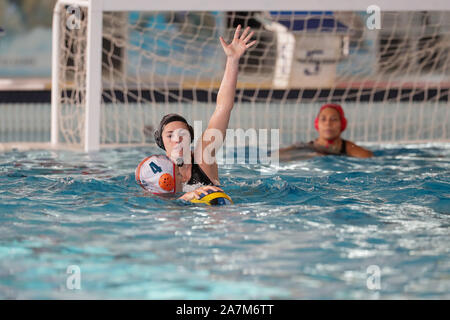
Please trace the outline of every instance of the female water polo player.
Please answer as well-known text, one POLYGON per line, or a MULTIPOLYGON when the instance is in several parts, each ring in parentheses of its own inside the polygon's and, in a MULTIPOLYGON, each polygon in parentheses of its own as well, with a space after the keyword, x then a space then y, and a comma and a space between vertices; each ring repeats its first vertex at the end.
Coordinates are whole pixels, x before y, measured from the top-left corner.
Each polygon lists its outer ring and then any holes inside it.
POLYGON ((221 36, 220 41, 227 58, 224 75, 218 93, 215 111, 211 117, 207 128, 192 153, 190 149, 190 145, 193 140, 194 130, 181 115, 175 114, 169 114, 163 117, 158 128, 155 132, 155 140, 158 146, 166 151, 166 155, 178 166, 178 170, 181 176, 181 180, 184 185, 219 185, 218 168, 215 157, 215 152, 223 143, 234 103, 238 72, 238 68, 239 60, 246 50, 254 45, 256 41, 249 42, 254 33, 247 27, 240 36, 241 27, 240 25, 235 29, 234 37, 231 43, 227 44, 221 36))
POLYGON ((239 59, 247 49, 254 45, 256 41, 249 42, 254 33, 247 27, 240 36, 241 26, 239 25, 234 34, 232 42, 228 45, 221 36, 220 41, 227 58, 224 75, 218 93, 215 111, 211 117, 207 128, 192 153, 190 147, 194 137, 193 129, 181 115, 175 114, 168 114, 163 117, 158 128, 154 133, 156 144, 161 148, 166 151, 166 155, 148 157, 141 162, 135 172, 137 182, 145 189, 155 194, 174 194, 182 191, 187 192, 178 199, 193 202, 207 198, 207 204, 221 204, 232 203, 231 199, 219 187, 218 167, 215 158, 215 152, 223 143, 234 103, 238 72, 239 59))
POLYGON ((315 120, 315 127, 319 134, 317 139, 306 144, 297 144, 280 150, 280 159, 288 159, 290 158, 289 154, 300 148, 310 150, 323 155, 343 155, 355 157, 366 158, 374 156, 372 152, 359 146, 352 142, 341 138, 341 133, 346 129, 347 123, 342 107, 337 104, 324 104, 321 108, 315 120))

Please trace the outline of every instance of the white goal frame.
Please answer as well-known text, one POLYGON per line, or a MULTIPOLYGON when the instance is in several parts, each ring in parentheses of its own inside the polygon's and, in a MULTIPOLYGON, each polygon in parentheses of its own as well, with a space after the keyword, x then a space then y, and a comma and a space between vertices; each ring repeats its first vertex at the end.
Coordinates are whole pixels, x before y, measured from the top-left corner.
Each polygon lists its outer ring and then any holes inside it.
POLYGON ((59 51, 61 12, 68 5, 83 7, 88 9, 88 19, 86 57, 87 64, 86 81, 86 103, 84 141, 84 150, 87 152, 99 150, 100 146, 100 111, 102 88, 101 82, 102 54, 102 13, 118 11, 155 11, 159 10, 168 11, 196 10, 207 11, 211 10, 218 11, 253 11, 257 10, 318 11, 366 11, 369 6, 376 5, 383 11, 439 11, 450 10, 450 2, 446 0, 350 0, 343 1, 325 0, 318 1, 298 0, 231 0, 223 1, 199 0, 168 0, 162 1, 140 0, 58 0, 55 6, 53 16, 52 85, 51 134, 51 143, 54 147, 59 143, 58 114, 60 100, 59 75, 59 51))

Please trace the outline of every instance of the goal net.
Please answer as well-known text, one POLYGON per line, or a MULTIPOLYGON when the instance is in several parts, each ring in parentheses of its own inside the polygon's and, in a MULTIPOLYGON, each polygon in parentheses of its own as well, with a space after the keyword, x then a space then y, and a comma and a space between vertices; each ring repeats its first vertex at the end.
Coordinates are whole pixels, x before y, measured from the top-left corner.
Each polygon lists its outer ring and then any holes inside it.
POLYGON ((153 132, 164 114, 174 112, 182 114, 191 122, 202 121, 204 130, 213 111, 225 63, 225 57, 219 41, 219 35, 229 41, 237 25, 251 26, 258 44, 247 51, 241 59, 236 101, 229 128, 279 129, 280 146, 315 138, 314 120, 321 105, 328 102, 341 103, 350 123, 342 137, 358 142, 449 141, 450 33, 450 11, 382 11, 379 16, 362 11, 157 11, 103 11, 99 13, 101 35, 89 45, 90 23, 89 15, 95 12, 76 4, 82 2, 59 1, 55 26, 52 116, 53 126, 52 138, 54 142, 84 147, 94 133, 87 131, 88 122, 94 117, 92 128, 98 123, 98 141, 100 146, 145 144, 153 143, 153 132), (90 45, 101 52, 89 51, 90 45), (86 113, 95 110, 92 117, 86 113))

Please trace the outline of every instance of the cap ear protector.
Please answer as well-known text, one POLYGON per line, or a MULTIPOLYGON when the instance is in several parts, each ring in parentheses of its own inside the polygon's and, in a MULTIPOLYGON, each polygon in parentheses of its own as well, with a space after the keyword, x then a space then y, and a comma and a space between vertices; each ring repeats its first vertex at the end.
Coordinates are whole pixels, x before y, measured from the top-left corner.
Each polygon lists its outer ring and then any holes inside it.
POLYGON ((319 116, 322 111, 323 110, 327 108, 332 108, 338 111, 339 115, 340 115, 341 125, 341 132, 343 132, 346 128, 347 124, 347 120, 345 117, 343 109, 340 105, 336 104, 326 104, 322 106, 316 118, 315 119, 314 125, 316 130, 318 131, 319 129, 318 123, 319 121, 319 116))
POLYGON ((154 134, 154 138, 156 143, 161 149, 166 150, 163 142, 162 135, 163 130, 166 125, 171 122, 178 121, 185 123, 187 125, 189 133, 191 138, 191 142, 193 142, 194 136, 194 131, 191 125, 189 125, 187 121, 181 116, 177 114, 166 114, 162 119, 159 126, 159 129, 155 130, 154 134))

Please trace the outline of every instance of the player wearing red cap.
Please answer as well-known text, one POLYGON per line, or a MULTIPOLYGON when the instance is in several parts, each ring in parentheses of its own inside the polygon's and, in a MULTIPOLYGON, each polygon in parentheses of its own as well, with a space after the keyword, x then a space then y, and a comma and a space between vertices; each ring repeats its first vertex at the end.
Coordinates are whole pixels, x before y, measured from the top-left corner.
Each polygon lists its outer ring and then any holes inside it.
MULTIPOLYGON (((343 155, 364 158, 372 157, 373 153, 365 148, 361 147, 350 141, 341 138, 341 133, 347 128, 347 120, 341 106, 337 104, 333 104, 329 103, 322 106, 315 120, 315 127, 319 134, 319 137, 313 141, 309 142, 306 147, 320 154, 343 155)), ((297 149, 300 145, 295 145, 287 148, 280 149, 280 155, 281 159, 286 159, 285 155, 290 151, 297 149)))

